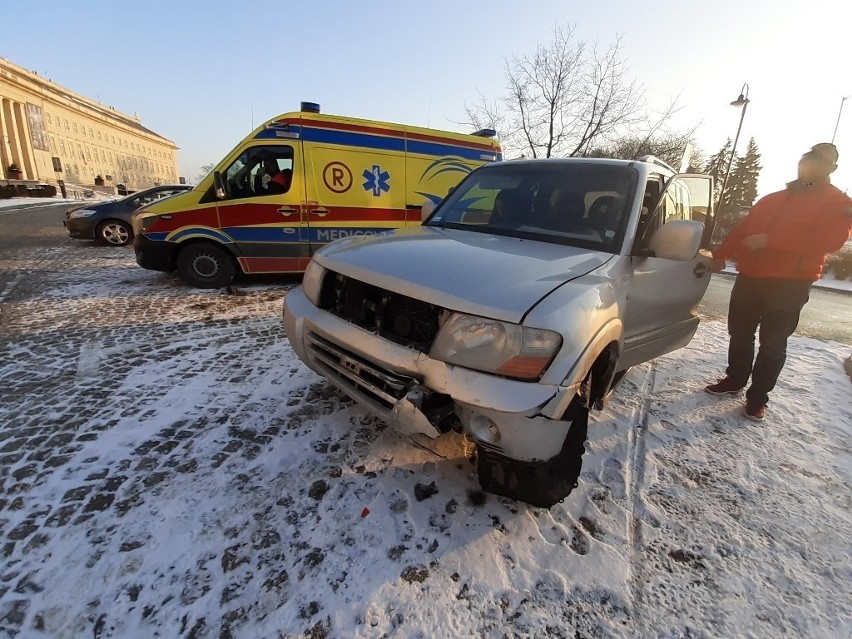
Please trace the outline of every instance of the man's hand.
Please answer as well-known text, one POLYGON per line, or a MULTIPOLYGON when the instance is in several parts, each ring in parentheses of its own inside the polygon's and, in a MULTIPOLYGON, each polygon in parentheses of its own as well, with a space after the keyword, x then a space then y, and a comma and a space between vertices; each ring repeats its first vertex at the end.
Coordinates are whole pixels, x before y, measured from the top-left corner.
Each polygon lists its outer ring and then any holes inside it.
POLYGON ((742 240, 742 246, 752 251, 765 248, 768 244, 768 234, 758 234, 756 235, 752 235, 747 237, 742 240))
POLYGON ((726 261, 722 259, 715 258, 711 260, 710 267, 711 272, 718 273, 722 271, 726 266, 726 261))

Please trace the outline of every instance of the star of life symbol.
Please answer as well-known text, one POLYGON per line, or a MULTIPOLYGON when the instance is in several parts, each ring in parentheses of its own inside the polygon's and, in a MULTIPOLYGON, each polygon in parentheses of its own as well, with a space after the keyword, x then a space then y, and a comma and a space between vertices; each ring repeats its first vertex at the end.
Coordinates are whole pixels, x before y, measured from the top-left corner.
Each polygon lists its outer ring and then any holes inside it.
POLYGON ((362 175, 365 180, 362 186, 367 191, 372 190, 373 196, 380 196, 382 192, 389 192, 390 188, 389 182, 390 176, 388 172, 381 169, 380 165, 373 165, 371 170, 365 169, 362 175))

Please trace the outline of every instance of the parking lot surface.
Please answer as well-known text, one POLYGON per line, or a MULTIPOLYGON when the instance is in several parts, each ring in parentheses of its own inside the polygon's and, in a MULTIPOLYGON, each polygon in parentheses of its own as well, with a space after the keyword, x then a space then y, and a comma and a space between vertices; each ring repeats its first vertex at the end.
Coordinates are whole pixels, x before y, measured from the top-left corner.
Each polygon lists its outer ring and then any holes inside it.
POLYGON ((288 347, 280 321, 282 299, 295 280, 242 281, 228 291, 190 290, 173 276, 143 271, 133 261, 132 250, 34 238, 0 258, 0 637, 517 637, 756 636, 846 636, 850 621, 848 434, 843 424, 852 422, 848 381, 838 364, 846 346, 799 339, 790 350, 801 364, 779 385, 774 424, 745 426, 734 400, 720 402, 700 392, 700 382, 720 368, 725 339, 722 322, 706 322, 688 350, 631 371, 610 407, 595 418, 580 486, 564 503, 546 511, 480 493, 460 438, 412 443, 371 417, 302 366, 288 347), (816 397, 832 407, 822 416, 811 408, 816 397))

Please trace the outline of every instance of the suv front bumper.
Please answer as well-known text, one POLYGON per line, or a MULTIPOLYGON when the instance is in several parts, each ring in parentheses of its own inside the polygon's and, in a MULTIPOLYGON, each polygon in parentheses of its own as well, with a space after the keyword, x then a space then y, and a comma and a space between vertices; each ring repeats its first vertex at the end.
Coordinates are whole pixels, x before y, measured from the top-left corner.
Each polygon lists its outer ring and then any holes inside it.
POLYGON ((428 399, 432 395, 449 398, 464 430, 480 445, 498 455, 521 461, 547 461, 561 452, 571 423, 548 413, 553 407, 566 405, 566 395, 574 396, 577 388, 516 381, 448 364, 431 358, 425 353, 399 345, 358 327, 314 306, 306 297, 300 287, 288 293, 284 301, 284 322, 287 336, 296 354, 312 369, 328 379, 345 393, 401 431, 437 437, 440 433, 440 406, 428 399))

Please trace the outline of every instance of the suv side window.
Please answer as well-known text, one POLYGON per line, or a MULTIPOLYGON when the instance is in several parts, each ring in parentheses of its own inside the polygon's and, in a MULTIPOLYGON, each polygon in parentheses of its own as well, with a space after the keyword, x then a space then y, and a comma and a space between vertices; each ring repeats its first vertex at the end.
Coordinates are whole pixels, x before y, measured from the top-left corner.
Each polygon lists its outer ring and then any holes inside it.
MULTIPOLYGON (((652 213, 648 214, 644 205, 634 245, 634 254, 641 255, 648 247, 652 236, 663 224, 676 220, 691 220, 706 223, 712 197, 712 181, 705 176, 681 175, 672 179, 652 213)), ((708 241, 705 236, 702 246, 708 241)), ((652 183, 649 178, 649 188, 652 183)), ((648 197, 646 191, 646 202, 648 197)))
POLYGON ((224 178, 228 200, 239 199, 286 193, 292 184, 294 150, 291 146, 276 145, 274 146, 256 146, 246 149, 225 171, 224 178))
POLYGON ((642 207, 634 245, 634 251, 639 252, 646 248, 652 234, 662 223, 657 215, 661 211, 660 207, 663 205, 660 201, 660 195, 662 191, 664 181, 661 175, 654 175, 649 176, 644 193, 642 207))

